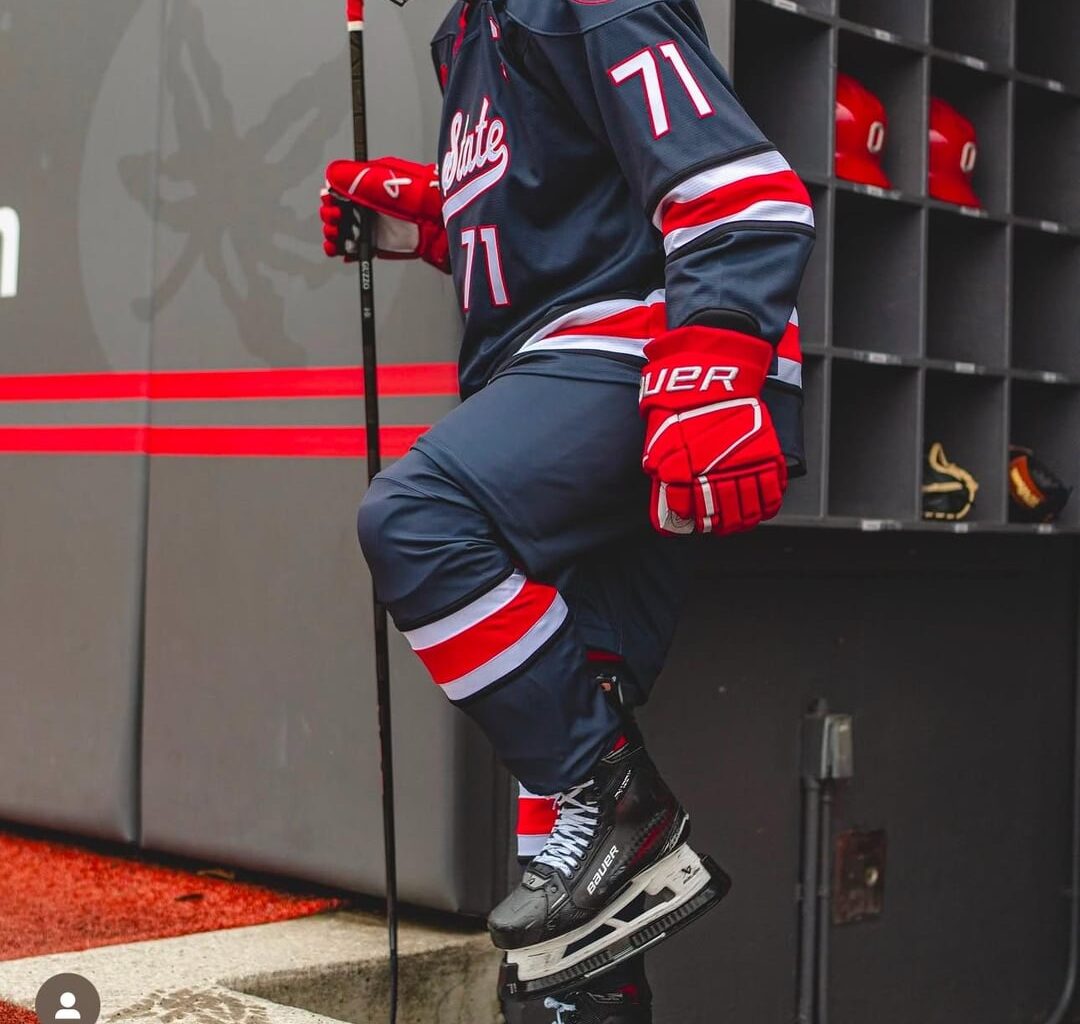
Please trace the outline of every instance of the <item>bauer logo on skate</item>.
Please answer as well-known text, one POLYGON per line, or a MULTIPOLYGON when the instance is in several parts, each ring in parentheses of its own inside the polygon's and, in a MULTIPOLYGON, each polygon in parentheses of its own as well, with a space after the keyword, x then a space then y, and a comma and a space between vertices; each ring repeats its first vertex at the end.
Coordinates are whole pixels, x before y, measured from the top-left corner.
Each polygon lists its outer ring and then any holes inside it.
POLYGON ((730 366, 683 366, 671 368, 663 368, 657 372, 647 371, 642 374, 639 397, 643 398, 664 392, 707 391, 718 383, 728 392, 734 391, 733 384, 739 373, 739 368, 730 366))
POLYGON ((459 110, 453 117, 450 128, 449 150, 444 156, 441 168, 441 181, 444 198, 443 213, 444 222, 448 225, 452 218, 463 211, 480 196, 495 186, 506 175, 510 161, 510 150, 506 140, 506 124, 502 118, 490 115, 490 100, 485 96, 475 126, 471 121, 471 115, 459 110))
POLYGON ((606 874, 618 853, 618 847, 613 845, 604 859, 600 867, 594 875, 592 879, 588 884, 587 889, 590 895, 594 893, 598 885, 606 874))
POLYGON ((460 701, 476 695, 518 669, 554 636, 566 620, 568 612, 566 604, 555 588, 530 581, 520 571, 514 574, 465 606, 431 623, 405 632, 405 636, 445 695, 451 700, 460 701))

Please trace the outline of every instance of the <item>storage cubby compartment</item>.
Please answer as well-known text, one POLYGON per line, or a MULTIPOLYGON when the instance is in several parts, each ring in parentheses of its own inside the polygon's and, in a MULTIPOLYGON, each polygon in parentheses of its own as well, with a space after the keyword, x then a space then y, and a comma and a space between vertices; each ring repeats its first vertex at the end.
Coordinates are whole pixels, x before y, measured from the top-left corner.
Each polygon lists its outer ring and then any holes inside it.
POLYGON ((908 520, 915 520, 920 457, 919 386, 918 371, 836 359, 832 366, 828 480, 828 512, 832 516, 908 520))
POLYGON ((981 366, 1004 367, 1008 361, 1008 231, 1003 225, 944 210, 930 210, 929 217, 927 296, 927 357, 971 363, 981 366))
POLYGON ((911 204, 841 191, 836 194, 832 340, 837 347, 913 356, 922 354, 923 262, 925 225, 925 211, 911 204))
MULTIPOLYGON (((936 0, 933 5, 932 44, 936 47, 956 53, 973 56, 998 65, 1008 65, 1012 59, 1013 22, 1015 0, 936 0)), ((1021 3, 1040 3, 1044 0, 1020 0, 1021 3)))
MULTIPOLYGON (((1070 484, 1080 484, 1080 59, 1080 0, 734 0, 733 70, 740 99, 805 179, 814 205, 819 239, 804 276, 798 304, 804 351, 806 476, 793 481, 780 520, 871 528, 922 522, 920 493, 929 443, 941 441, 947 458, 972 473, 980 487, 968 523, 996 529, 1008 522, 1008 443, 1027 444, 1070 484), (873 168, 847 161, 857 183, 836 177, 835 73, 850 75, 881 101, 889 122, 879 160, 891 189, 875 188, 873 168), (974 127, 977 157, 970 181, 980 209, 964 204, 965 160, 959 160, 952 197, 929 195, 930 98, 946 102, 974 127)), ((854 131, 853 152, 869 156, 878 136, 854 131)), ((1080 495, 1060 523, 1080 530, 1080 495)))
MULTIPOLYGON (((1068 486, 1076 488, 1080 479, 1080 388, 1013 380, 1012 389, 1010 443, 1030 448, 1036 456, 1068 486)), ((1080 526, 1080 495, 1074 492, 1058 523, 1067 526, 1080 526)))
MULTIPOLYGON (((1015 231, 1013 264, 1014 302, 1012 329, 1012 365, 1021 369, 1055 372, 1080 377, 1080 240, 1069 236, 1059 236, 1036 230, 1017 227, 1015 231)), ((1072 440, 1080 450, 1080 436, 1072 440)))
POLYGON ((739 0, 737 5, 733 71, 740 100, 763 131, 800 173, 821 176, 830 175, 834 112, 834 91, 830 31, 828 26, 762 4, 756 0, 739 0))
POLYGON ((1001 523, 1005 521, 1005 455, 1008 443, 1006 432, 1006 403, 1005 382, 1001 379, 933 371, 927 374, 925 397, 923 474, 926 467, 925 453, 933 442, 941 442, 947 459, 973 475, 978 485, 974 507, 965 521, 1001 523))
MULTIPOLYGON (((882 166, 893 188, 917 195, 926 194, 926 156, 928 136, 928 61, 922 54, 904 47, 876 40, 857 33, 842 30, 839 35, 839 70, 857 80, 878 98, 884 106, 888 121, 884 148, 881 154, 882 166)), ((803 109, 803 98, 794 103, 790 94, 785 100, 795 112, 803 109)))
POLYGON ((807 469, 806 475, 791 480, 784 501, 782 516, 817 517, 824 515, 824 482, 827 470, 824 457, 825 415, 828 399, 828 380, 827 361, 821 357, 805 356, 803 368, 804 406, 803 411, 804 435, 807 469))
POLYGON ((928 38, 930 0, 839 0, 839 15, 843 18, 870 27, 883 29, 913 41, 926 42, 928 38))
POLYGON ((1080 4, 1075 0, 1017 0, 1017 40, 1016 67, 1022 72, 1057 81, 1074 90, 1080 90, 1080 62, 1077 57, 1080 50, 1080 4))
POLYGON ((833 197, 827 188, 809 185, 808 189, 814 206, 817 239, 803 278, 798 300, 798 308, 801 331, 801 340, 804 345, 822 347, 828 343, 828 294, 832 247, 832 211, 833 197))
MULTIPOLYGON (((1016 215, 1080 226, 1080 100, 1017 82, 1014 145, 1015 190, 1013 207, 1016 215)), ((1072 40, 1077 53, 1076 62, 1080 67, 1080 35, 1072 40)), ((1073 0, 1079 9, 1080 0, 1073 0)))
MULTIPOLYGON (((1009 130, 1010 85, 1008 80, 993 74, 978 71, 940 59, 932 61, 931 95, 950 105, 973 125, 977 136, 975 162, 972 186, 983 207, 992 212, 1005 213, 1009 209, 1008 195, 1011 143, 1009 130)), ((958 164, 956 172, 959 179, 962 170, 958 164)))

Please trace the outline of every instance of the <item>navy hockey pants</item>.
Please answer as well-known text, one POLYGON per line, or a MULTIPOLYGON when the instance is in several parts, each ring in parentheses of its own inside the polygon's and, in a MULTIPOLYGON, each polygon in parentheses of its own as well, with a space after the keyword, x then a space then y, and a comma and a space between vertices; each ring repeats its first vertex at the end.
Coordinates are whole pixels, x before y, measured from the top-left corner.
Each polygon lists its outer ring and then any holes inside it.
POLYGON ((688 564, 687 541, 655 534, 648 521, 649 483, 640 466, 643 435, 633 374, 618 382, 570 379, 520 371, 503 373, 423 435, 409 453, 375 478, 359 509, 358 532, 380 599, 446 696, 480 724, 506 767, 533 793, 558 793, 585 780, 598 757, 617 739, 619 724, 585 660, 589 648, 621 655, 644 698, 662 666, 684 598, 688 564))

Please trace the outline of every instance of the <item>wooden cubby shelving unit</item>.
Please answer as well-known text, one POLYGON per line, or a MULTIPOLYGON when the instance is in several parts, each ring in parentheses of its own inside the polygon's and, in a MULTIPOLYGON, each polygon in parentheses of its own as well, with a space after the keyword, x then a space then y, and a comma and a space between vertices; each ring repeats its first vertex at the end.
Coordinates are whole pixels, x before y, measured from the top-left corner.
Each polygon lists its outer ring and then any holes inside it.
POLYGON ((1080 532, 1080 497, 1075 497, 1053 527, 1008 523, 1007 444, 1028 444, 1070 484, 1080 484, 1080 64, 1073 45, 1080 36, 1079 0, 734 0, 733 75, 741 101, 805 179, 815 204, 819 240, 799 298, 805 356, 808 477, 792 483, 780 523, 860 529, 912 529, 944 531, 1080 532), (852 74, 878 95, 890 115, 883 163, 895 189, 888 191, 839 180, 833 172, 835 78, 838 70, 852 74), (934 200, 927 193, 929 97, 939 95, 975 123, 980 144, 974 186, 984 206, 973 210, 934 200), (940 439, 949 457, 974 473, 981 486, 972 516, 958 525, 922 521, 919 495, 926 444, 940 439))

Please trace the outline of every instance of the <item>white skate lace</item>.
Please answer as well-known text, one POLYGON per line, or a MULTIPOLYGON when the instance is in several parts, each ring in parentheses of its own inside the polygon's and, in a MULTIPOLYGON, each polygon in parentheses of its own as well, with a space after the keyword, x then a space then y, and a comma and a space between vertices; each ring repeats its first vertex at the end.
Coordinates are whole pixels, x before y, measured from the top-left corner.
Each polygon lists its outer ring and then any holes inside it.
POLYGON ((535 858, 534 863, 541 863, 551 866, 569 878, 587 851, 588 844, 595 831, 599 807, 594 803, 589 803, 579 799, 580 795, 594 783, 590 780, 556 797, 557 815, 555 826, 543 849, 535 858))
POLYGON ((572 1013, 576 1012, 576 1005, 572 1004, 564 1003, 557 999, 552 997, 547 997, 544 1001, 544 1008, 556 1010, 556 1018, 553 1024, 570 1024, 569 1018, 564 1019, 563 1013, 572 1013))

